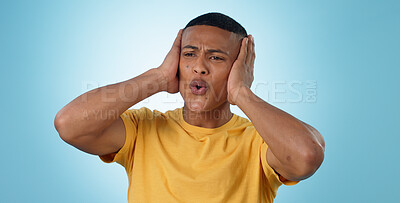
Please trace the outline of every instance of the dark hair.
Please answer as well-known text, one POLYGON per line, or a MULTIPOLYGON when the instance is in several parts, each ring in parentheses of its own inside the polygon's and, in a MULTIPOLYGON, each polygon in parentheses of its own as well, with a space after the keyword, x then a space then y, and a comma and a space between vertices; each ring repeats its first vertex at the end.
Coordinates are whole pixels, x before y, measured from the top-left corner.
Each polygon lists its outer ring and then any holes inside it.
POLYGON ((237 34, 242 37, 246 37, 247 33, 245 29, 236 21, 230 17, 221 13, 213 12, 209 13, 207 13, 199 16, 193 19, 186 25, 184 29, 185 29, 192 26, 199 25, 205 25, 214 26, 237 34))

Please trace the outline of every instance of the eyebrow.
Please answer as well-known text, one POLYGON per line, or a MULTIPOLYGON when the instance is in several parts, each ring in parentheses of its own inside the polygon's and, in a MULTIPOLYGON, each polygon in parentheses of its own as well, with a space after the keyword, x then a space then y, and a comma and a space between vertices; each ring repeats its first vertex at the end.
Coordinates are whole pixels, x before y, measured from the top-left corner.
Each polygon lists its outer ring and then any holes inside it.
MULTIPOLYGON (((216 53, 214 52, 218 53, 221 53, 229 56, 228 53, 223 51, 219 49, 208 49, 207 52, 212 53, 216 53)), ((195 46, 191 45, 187 45, 182 48, 183 49, 187 48, 190 49, 199 50, 199 48, 195 46)))

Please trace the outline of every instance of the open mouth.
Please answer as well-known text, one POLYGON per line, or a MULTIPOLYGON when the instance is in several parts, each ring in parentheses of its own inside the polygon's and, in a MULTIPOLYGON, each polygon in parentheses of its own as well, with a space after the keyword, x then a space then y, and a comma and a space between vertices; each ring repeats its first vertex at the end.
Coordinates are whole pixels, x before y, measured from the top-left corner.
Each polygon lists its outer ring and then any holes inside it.
POLYGON ((203 80, 199 79, 195 79, 191 81, 190 86, 189 84, 192 93, 196 95, 203 95, 207 92, 208 88, 208 87, 207 83, 203 80))

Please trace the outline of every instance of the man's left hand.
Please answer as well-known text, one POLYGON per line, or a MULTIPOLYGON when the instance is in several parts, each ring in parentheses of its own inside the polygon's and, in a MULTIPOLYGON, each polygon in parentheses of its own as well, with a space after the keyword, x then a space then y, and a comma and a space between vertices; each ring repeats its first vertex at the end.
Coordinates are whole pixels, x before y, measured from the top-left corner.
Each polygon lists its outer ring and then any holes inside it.
POLYGON ((254 79, 253 73, 255 56, 255 52, 254 48, 255 46, 254 39, 252 35, 247 35, 249 36, 242 39, 240 51, 238 56, 235 62, 234 62, 228 78, 227 88, 228 94, 228 99, 229 103, 235 105, 241 89, 246 88, 250 88, 252 83, 254 79))

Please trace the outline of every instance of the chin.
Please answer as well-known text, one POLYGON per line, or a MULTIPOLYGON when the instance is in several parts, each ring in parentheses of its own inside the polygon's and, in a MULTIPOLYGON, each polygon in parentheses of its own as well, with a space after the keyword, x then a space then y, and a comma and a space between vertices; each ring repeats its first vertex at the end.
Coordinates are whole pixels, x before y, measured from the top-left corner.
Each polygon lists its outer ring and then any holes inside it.
POLYGON ((205 101, 187 100, 185 100, 185 106, 186 106, 188 110, 195 112, 203 112, 209 110, 207 107, 207 105, 205 101))
POLYGON ((188 91, 180 91, 181 96, 184 100, 184 105, 187 110, 198 113, 210 111, 217 109, 221 109, 225 108, 224 105, 227 101, 228 102, 226 97, 222 98, 221 97, 219 101, 213 99, 212 95, 207 94, 201 96, 197 96, 191 93, 190 90, 186 90, 188 91))
POLYGON ((210 101, 198 100, 193 100, 195 99, 189 100, 191 99, 185 99, 185 108, 186 108, 190 111, 198 113, 216 110, 217 109, 221 110, 225 108, 224 104, 225 105, 228 101, 227 100, 223 101, 216 102, 210 103, 210 101))

